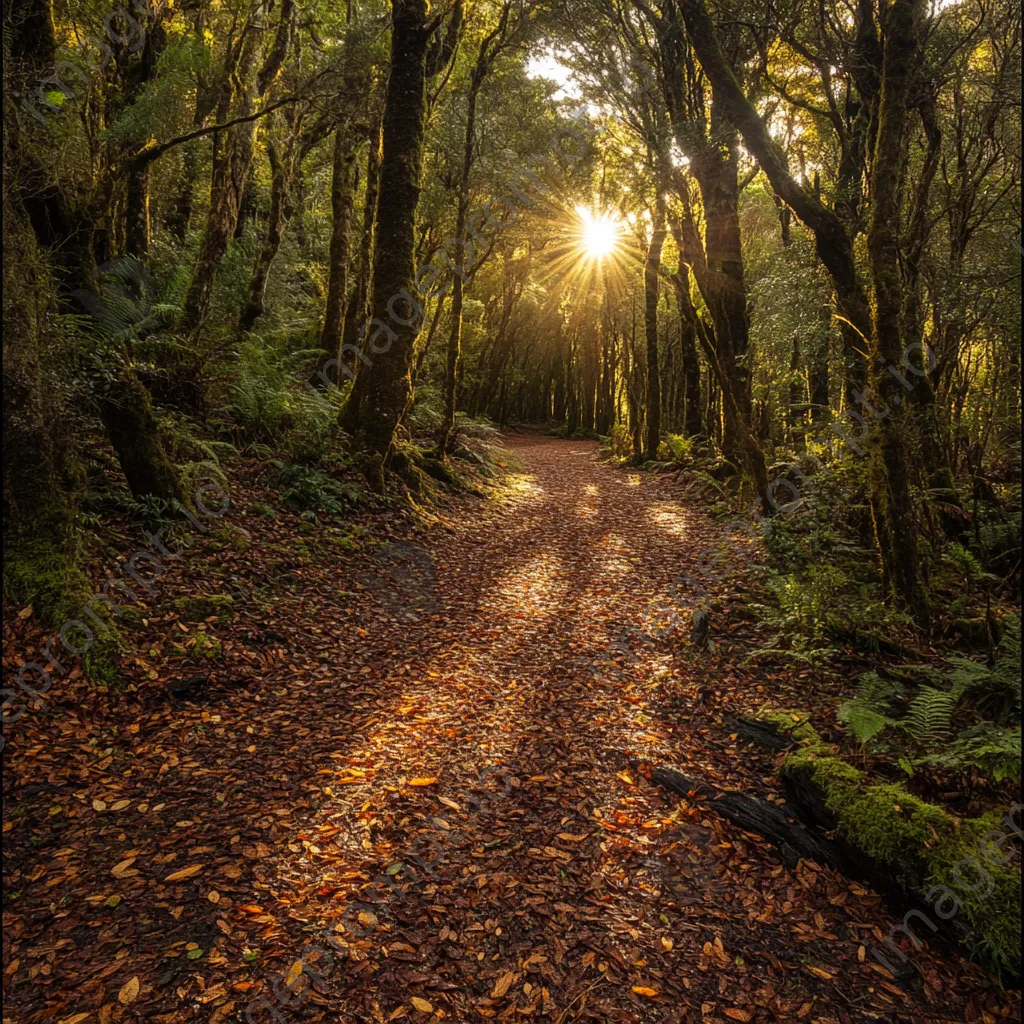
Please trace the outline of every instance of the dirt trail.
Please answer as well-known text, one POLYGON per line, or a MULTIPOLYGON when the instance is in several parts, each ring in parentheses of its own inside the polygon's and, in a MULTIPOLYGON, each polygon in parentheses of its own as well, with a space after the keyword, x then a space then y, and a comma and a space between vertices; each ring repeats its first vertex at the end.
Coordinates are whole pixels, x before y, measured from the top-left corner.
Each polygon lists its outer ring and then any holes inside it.
MULTIPOLYGON (((878 897, 826 870, 783 868, 770 848, 646 783, 645 768, 667 762, 710 781, 770 790, 771 761, 736 747, 698 692, 740 679, 732 665, 688 651, 684 623, 653 645, 635 644, 636 663, 610 671, 608 646, 687 570, 719 533, 698 513, 674 502, 664 481, 601 464, 595 446, 526 435, 509 441, 522 467, 504 498, 471 504, 454 531, 432 530, 423 551, 399 548, 390 578, 339 612, 340 568, 322 565, 281 601, 275 622, 305 615, 294 645, 319 644, 315 658, 295 650, 248 691, 231 692, 204 708, 141 721, 138 750, 116 784, 133 805, 118 816, 80 808, 42 849, 33 851, 22 819, 11 833, 18 856, 39 863, 17 881, 16 930, 4 938, 21 962, 8 985, 5 1021, 97 1020, 332 1021, 535 1019, 550 1021, 958 1021, 1002 1018, 1000 994, 977 969, 946 950, 915 953, 919 976, 903 990, 865 953, 893 923, 878 897), (122 1006, 116 993, 137 976, 141 991, 122 1006), (134 856, 119 878, 110 869, 134 856)), ((766 698, 753 677, 742 703, 754 708, 766 698)), ((97 777, 89 802, 116 783, 97 777)))

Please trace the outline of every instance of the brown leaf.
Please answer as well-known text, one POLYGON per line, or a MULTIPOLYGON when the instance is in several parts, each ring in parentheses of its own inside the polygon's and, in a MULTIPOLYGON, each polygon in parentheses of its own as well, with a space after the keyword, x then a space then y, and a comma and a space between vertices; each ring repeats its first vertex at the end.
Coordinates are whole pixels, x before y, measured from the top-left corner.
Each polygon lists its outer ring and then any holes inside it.
POLYGON ((120 862, 111 870, 111 874, 115 877, 120 878, 127 877, 131 875, 139 874, 137 870, 131 869, 131 865, 135 863, 136 857, 130 857, 120 862))
POLYGON ((197 874, 203 869, 204 865, 200 864, 198 865, 193 865, 175 872, 165 878, 163 882, 174 882, 186 879, 192 877, 197 874))
POLYGON ((496 999, 504 997, 515 980, 516 976, 514 972, 505 972, 496 982, 491 993, 491 998, 496 999))
POLYGON ((119 991, 118 996, 118 1001, 125 1005, 132 1003, 138 996, 140 989, 140 983, 138 977, 136 976, 126 981, 119 991))
POLYGON ((433 1006, 428 1000, 415 996, 411 997, 410 1001, 414 1008, 425 1013, 433 1013, 433 1006))

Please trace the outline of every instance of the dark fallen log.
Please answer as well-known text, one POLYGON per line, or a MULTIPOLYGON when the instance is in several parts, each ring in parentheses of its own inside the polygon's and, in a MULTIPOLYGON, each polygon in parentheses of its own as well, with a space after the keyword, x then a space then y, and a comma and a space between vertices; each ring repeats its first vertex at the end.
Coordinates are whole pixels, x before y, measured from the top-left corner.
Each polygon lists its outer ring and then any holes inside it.
POLYGON ((785 809, 752 796, 737 792, 724 792, 695 781, 668 767, 659 767, 652 772, 651 781, 688 799, 701 798, 707 807, 744 830, 762 836, 775 846, 784 864, 792 870, 800 858, 812 859, 818 863, 842 869, 842 857, 834 843, 814 833, 785 809))
POLYGON ((203 693, 209 682, 209 676, 203 672, 184 680, 171 680, 166 683, 165 688, 176 700, 188 700, 193 699, 203 693))
POLYGON ((737 716, 727 715, 724 719, 730 730, 738 734, 740 738, 764 748, 776 751, 786 750, 795 745, 793 738, 789 735, 781 732, 777 724, 772 722, 749 719, 737 716))

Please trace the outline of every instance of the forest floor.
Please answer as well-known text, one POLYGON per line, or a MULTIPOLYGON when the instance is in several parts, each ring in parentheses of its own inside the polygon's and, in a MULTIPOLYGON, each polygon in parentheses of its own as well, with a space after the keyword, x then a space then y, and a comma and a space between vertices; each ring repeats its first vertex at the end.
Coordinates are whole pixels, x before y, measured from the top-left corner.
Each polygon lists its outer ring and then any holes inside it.
MULTIPOLYGON (((187 554, 160 579, 161 595, 133 635, 132 686, 82 702, 87 685, 76 668, 5 734, 4 1022, 227 1021, 545 1020, 550 1022, 815 1021, 955 1022, 1018 1019, 1020 1002, 947 945, 910 952, 916 975, 901 986, 867 952, 894 924, 893 911, 867 888, 805 861, 789 872, 766 843, 647 782, 650 767, 665 763, 712 784, 775 797, 772 757, 734 743, 722 713, 790 706, 816 684, 813 675, 780 679, 742 668, 737 655, 697 653, 687 642, 685 621, 654 644, 634 644, 638 660, 616 671, 608 646, 714 544, 723 530, 680 501, 667 478, 616 469, 600 461, 596 445, 526 434, 509 437, 515 464, 488 496, 458 498, 430 528, 378 516, 374 529, 410 546, 332 550, 288 521, 244 514, 260 495, 254 483, 232 479, 232 510, 252 533, 249 549, 187 554), (234 594, 233 618, 202 624, 223 648, 195 702, 170 700, 162 684, 189 669, 174 642, 195 632, 175 611, 174 596, 217 591, 234 594)), ((5 664, 15 666, 41 641, 24 616, 6 631, 5 664)))

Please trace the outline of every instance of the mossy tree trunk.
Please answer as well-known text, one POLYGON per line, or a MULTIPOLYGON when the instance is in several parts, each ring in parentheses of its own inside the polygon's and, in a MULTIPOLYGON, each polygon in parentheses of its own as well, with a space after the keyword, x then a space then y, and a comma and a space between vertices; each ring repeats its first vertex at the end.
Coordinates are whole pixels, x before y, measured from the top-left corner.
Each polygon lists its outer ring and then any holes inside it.
POLYGON ((291 187, 294 174, 298 136, 298 120, 293 111, 286 115, 287 126, 283 145, 279 145, 272 137, 268 127, 267 151, 271 169, 271 202, 266 234, 255 263, 248 287, 247 297, 239 319, 239 331, 250 331, 264 311, 267 284, 271 267, 279 249, 287 226, 295 209, 291 199, 291 187))
MULTIPOLYGON (((366 345, 371 365, 364 368, 365 385, 360 396, 358 426, 370 456, 370 483, 381 491, 384 485, 383 469, 392 451, 395 433, 412 398, 411 361, 421 313, 415 277, 415 218, 419 197, 426 110, 428 48, 441 18, 428 19, 427 0, 393 0, 390 74, 382 122, 382 157, 372 281, 372 319, 366 345)), ((431 71, 440 70, 455 44, 453 38, 431 51, 431 71)), ((457 30, 461 22, 461 6, 457 4, 451 16, 457 30)))
MULTIPOLYGON (((256 121, 250 119, 214 136, 214 155, 209 209, 197 260, 184 302, 183 326, 188 330, 197 330, 207 315, 217 272, 236 230, 249 181, 255 146, 256 121)), ((262 42, 261 18, 269 11, 269 3, 260 3, 230 57, 217 107, 217 122, 252 114, 278 75, 291 40, 295 16, 294 0, 282 0, 275 39, 261 66, 257 64, 262 42)))
MULTIPOLYGON (((358 274, 346 313, 342 338, 343 352, 347 353, 356 349, 361 339, 365 341, 370 315, 370 309, 375 227, 376 223, 382 153, 381 124, 379 114, 374 119, 369 135, 362 231, 360 241, 358 274)), ((353 432, 358 428, 359 409, 366 379, 363 362, 354 357, 348 365, 353 378, 351 394, 340 416, 341 425, 346 431, 353 432)))
MULTIPOLYGON (((366 379, 359 410, 359 426, 366 443, 381 468, 391 451, 395 431, 411 398, 410 362, 418 323, 415 301, 415 215, 419 197, 426 100, 426 55, 430 37, 426 0, 394 0, 389 81, 382 126, 383 148, 372 282, 372 324, 385 334, 369 341, 372 364, 363 371, 366 379)), ((370 482, 383 488, 383 475, 370 482)))
POLYGON ((25 212, 13 192, 14 181, 8 172, 7 147, 11 138, 8 132, 4 139, 3 246, 3 447, 4 595, 11 600, 32 604, 42 619, 53 622, 81 590, 76 564, 77 544, 74 526, 74 504, 69 483, 68 446, 59 444, 53 429, 63 418, 55 403, 59 390, 46 387, 43 369, 46 326, 56 309, 55 292, 25 212))
POLYGON ((872 209, 867 240, 874 294, 872 384, 882 406, 874 420, 871 455, 872 511, 886 589, 920 618, 925 612, 918 570, 916 505, 911 487, 906 441, 910 415, 901 385, 886 369, 886 364, 896 367, 903 365, 905 342, 903 335, 903 293, 900 269, 899 227, 899 184, 904 161, 903 148, 909 90, 912 84, 923 0, 894 0, 886 15, 883 68, 872 173, 872 209))
POLYGON ((680 351, 682 366, 683 431, 685 436, 691 437, 699 435, 703 432, 701 405, 701 371, 697 348, 697 312, 692 300, 690 268, 682 257, 682 248, 678 245, 682 227, 674 220, 671 227, 681 256, 673 282, 679 318, 680 338, 680 351))
POLYGON ((154 496, 169 501, 183 498, 178 474, 159 443, 158 427, 148 392, 129 367, 123 367, 102 388, 99 397, 101 418, 132 493, 136 498, 154 496))
POLYGON ((666 215, 663 201, 659 198, 653 211, 652 228, 644 265, 644 315, 646 358, 646 425, 644 449, 645 457, 649 460, 656 459, 661 430, 661 385, 658 346, 658 330, 657 313, 662 251, 666 233, 666 215))
MULTIPOLYGON (((320 335, 320 348, 327 363, 335 367, 340 355, 348 299, 350 259, 350 234, 356 187, 356 154, 351 135, 340 127, 336 132, 333 153, 331 196, 332 210, 332 230, 329 249, 328 288, 325 315, 320 335)), ((328 376, 331 383, 338 384, 341 379, 340 372, 335 368, 328 376)), ((316 376, 313 382, 324 385, 323 377, 316 376)))

